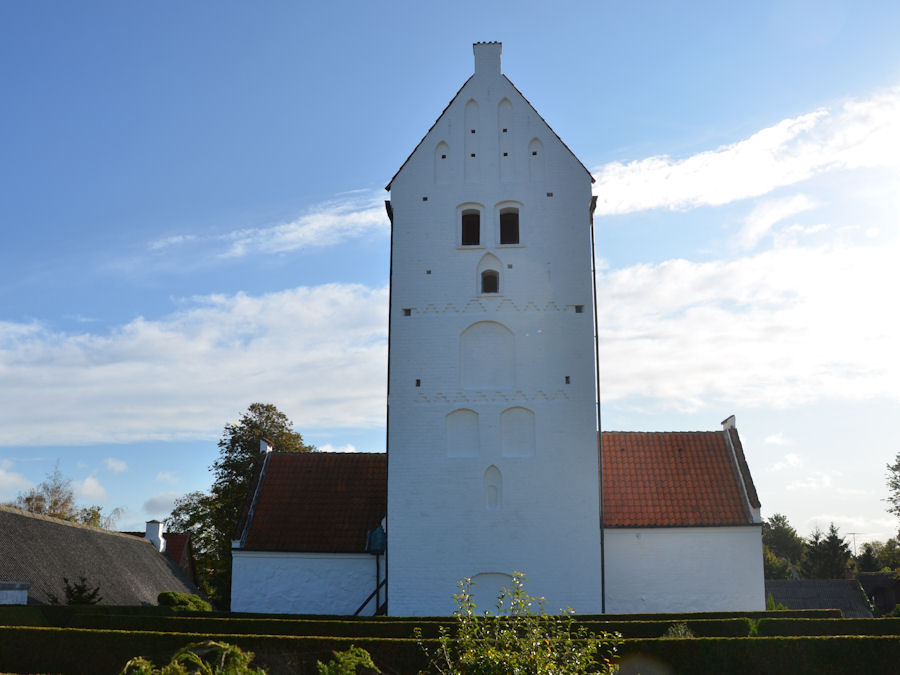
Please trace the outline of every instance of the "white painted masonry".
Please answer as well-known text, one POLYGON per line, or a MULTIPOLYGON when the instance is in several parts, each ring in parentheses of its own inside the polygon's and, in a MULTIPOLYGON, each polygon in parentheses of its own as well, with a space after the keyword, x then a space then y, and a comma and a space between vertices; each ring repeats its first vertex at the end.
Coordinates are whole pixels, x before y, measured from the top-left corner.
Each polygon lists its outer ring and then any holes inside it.
POLYGON ((748 611, 765 609, 765 596, 761 534, 761 525, 730 527, 612 528, 605 531, 607 611, 611 613, 709 611, 748 611))
POLYGON ((584 612, 600 612, 598 467, 596 442, 591 259, 591 175, 500 71, 500 43, 475 44, 475 71, 389 185, 393 210, 388 475, 389 612, 394 615, 448 614, 454 608, 451 597, 459 578, 524 570, 552 609, 570 605, 584 612), (518 213, 518 240, 501 237, 501 214, 518 213), (478 242, 467 242, 464 221, 474 213, 479 217, 478 242), (497 292, 484 291, 484 273, 497 275, 497 292))
MULTIPOLYGON (((368 554, 298 553, 233 550, 231 611, 239 612, 326 614, 353 614, 376 587, 375 556, 368 554)), ((373 615, 375 610, 374 599, 360 615, 373 615)), ((383 557, 380 574, 384 574, 383 557)))
POLYGON ((6 582, 0 581, 0 605, 26 605, 28 600, 28 594, 31 584, 27 582, 6 582))

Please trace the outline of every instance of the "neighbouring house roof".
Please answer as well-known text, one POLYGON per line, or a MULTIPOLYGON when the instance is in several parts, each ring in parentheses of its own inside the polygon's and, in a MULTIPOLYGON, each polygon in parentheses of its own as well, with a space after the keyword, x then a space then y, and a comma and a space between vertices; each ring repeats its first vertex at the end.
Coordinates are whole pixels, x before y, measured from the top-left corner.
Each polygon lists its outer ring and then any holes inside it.
POLYGON ((881 612, 889 612, 900 603, 900 579, 895 576, 893 572, 864 572, 858 574, 858 581, 872 602, 881 612))
POLYGON ((386 514, 387 488, 387 463, 385 453, 282 453, 274 452, 265 457, 265 468, 249 492, 256 497, 245 509, 235 539, 243 539, 243 550, 263 550, 348 553, 365 551, 367 533, 378 526, 386 514))
POLYGON ((755 522, 750 506, 759 509, 759 502, 734 428, 721 431, 689 432, 603 432, 602 437, 604 525, 610 527, 642 527, 747 525, 755 522), (733 456, 726 433, 735 441, 733 456))
MULTIPOLYGON (((759 520, 752 510, 760 507, 735 429, 707 432, 603 432, 605 527, 666 527, 759 525, 759 520)), ((261 455, 236 532, 237 547, 245 550, 315 552, 365 552, 366 534, 377 526, 386 514, 387 490, 387 456, 383 453, 273 453, 261 455)))
MULTIPOLYGON (((166 543, 165 549, 163 554, 171 558, 187 575, 195 584, 193 553, 192 546, 189 533, 174 533, 164 532, 162 535, 166 543)), ((134 531, 119 531, 123 534, 140 538, 146 538, 146 532, 134 531)))
POLYGON ((33 514, 13 508, 0 506, 0 581, 31 582, 28 604, 49 604, 51 593, 65 602, 64 577, 75 583, 83 575, 91 587, 98 586, 102 605, 129 605, 156 604, 158 594, 164 590, 197 594, 197 590, 181 569, 171 560, 157 551, 149 541, 124 534, 85 526, 53 518, 33 514))
POLYGON ((765 582, 766 595, 771 594, 775 602, 783 605, 789 609, 839 609, 845 618, 864 618, 873 616, 865 594, 859 582, 853 579, 809 580, 767 580, 765 582))

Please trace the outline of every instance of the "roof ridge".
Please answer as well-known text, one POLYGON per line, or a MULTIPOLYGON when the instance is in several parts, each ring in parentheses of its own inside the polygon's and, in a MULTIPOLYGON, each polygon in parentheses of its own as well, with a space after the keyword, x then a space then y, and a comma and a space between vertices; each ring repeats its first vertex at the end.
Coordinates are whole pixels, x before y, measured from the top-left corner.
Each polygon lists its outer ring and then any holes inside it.
MULTIPOLYGON (((36 519, 89 531, 121 537, 131 540, 138 538, 136 536, 122 532, 92 526, 43 514, 38 514, 15 507, 4 505, 0 505, 0 511, 4 511, 13 514, 20 515, 36 519)), ((143 538, 150 543, 145 536, 143 538)))

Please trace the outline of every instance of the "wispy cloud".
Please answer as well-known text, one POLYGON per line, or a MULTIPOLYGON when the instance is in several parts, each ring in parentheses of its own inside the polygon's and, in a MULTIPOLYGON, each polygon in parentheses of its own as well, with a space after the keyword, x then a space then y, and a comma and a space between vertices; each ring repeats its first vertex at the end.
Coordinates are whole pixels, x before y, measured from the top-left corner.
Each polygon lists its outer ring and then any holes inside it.
POLYGON ((657 156, 627 163, 615 162, 601 166, 595 172, 596 183, 593 191, 598 197, 597 214, 619 214, 658 208, 683 210, 705 205, 721 205, 742 199, 766 194, 779 187, 795 184, 819 173, 835 170, 877 166, 900 166, 900 86, 879 92, 868 98, 851 100, 833 108, 825 108, 794 118, 786 119, 741 141, 682 159, 657 156))
POLYGON ((318 446, 318 450, 322 452, 327 452, 350 453, 357 452, 356 447, 352 444, 348 444, 344 445, 336 446, 329 444, 318 446))
POLYGON ((832 487, 833 479, 838 474, 816 471, 811 474, 801 479, 796 480, 790 483, 785 487, 789 490, 816 490, 828 488, 832 487))
POLYGON ((772 471, 780 471, 785 469, 798 467, 802 465, 802 459, 795 453, 787 453, 783 458, 783 459, 775 463, 771 468, 772 471))
POLYGON ((240 228, 223 234, 206 236, 182 234, 168 236, 152 242, 147 246, 151 253, 165 252, 168 256, 176 247, 201 246, 220 258, 232 258, 258 254, 276 254, 318 247, 330 246, 376 231, 389 234, 389 224, 384 207, 383 195, 371 190, 358 190, 343 193, 334 199, 314 205, 303 215, 289 222, 263 227, 240 228))
POLYGON ((784 446, 793 444, 792 442, 784 436, 783 432, 778 432, 778 433, 770 435, 764 438, 763 443, 771 445, 784 446))
POLYGON ((163 472, 158 472, 155 478, 156 481, 161 482, 172 484, 179 483, 180 479, 174 472, 168 471, 163 472))
POLYGON ((128 467, 126 462, 122 460, 110 457, 103 460, 108 470, 112 471, 114 473, 122 473, 128 470, 128 467))
POLYGON ((746 250, 752 250, 774 225, 794 215, 814 208, 818 204, 806 195, 799 194, 791 197, 764 201, 757 205, 746 218, 743 226, 738 233, 736 238, 739 247, 746 250))
POLYGON ((191 299, 186 310, 153 321, 140 318, 107 333, 56 333, 36 324, 0 324, 0 368, 5 376, 4 395, 17 404, 0 409, 0 445, 45 445, 216 437, 223 421, 238 414, 252 401, 274 402, 302 428, 347 426, 368 427, 383 424, 387 331, 387 289, 340 284, 313 287, 302 287, 256 297, 243 294, 204 296, 191 299))

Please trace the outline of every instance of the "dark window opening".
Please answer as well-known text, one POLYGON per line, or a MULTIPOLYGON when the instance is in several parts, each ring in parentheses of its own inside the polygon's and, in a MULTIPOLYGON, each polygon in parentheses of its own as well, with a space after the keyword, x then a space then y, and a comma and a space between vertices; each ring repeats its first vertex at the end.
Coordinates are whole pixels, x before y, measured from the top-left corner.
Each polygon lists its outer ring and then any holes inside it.
POLYGON ((508 156, 508 152, 503 152, 503 156, 505 157, 508 156))
POLYGON ((481 293, 499 293, 499 272, 492 270, 487 270, 481 273, 481 293))
POLYGON ((411 308, 403 308, 403 310, 402 311, 404 316, 411 316, 411 308))
POLYGON ((476 132, 476 130, 475 129, 471 129, 471 134, 475 134, 476 132))
POLYGON ((471 158, 475 158, 476 156, 476 154, 475 153, 471 153, 471 158))
POLYGON ((532 151, 532 156, 537 156, 537 151, 532 151))
POLYGON ((502 131, 503 133, 507 133, 507 128, 503 128, 502 131))
POLYGON ((575 313, 583 313, 584 307, 583 305, 575 305, 574 310, 575 308, 575 313))
POLYGON ((519 216, 518 209, 512 208, 501 210, 500 217, 500 244, 519 244, 519 216))
POLYGON ((422 199, 422 201, 428 201, 428 197, 427 196, 423 196, 422 199))
POLYGON ((548 197, 553 197, 553 192, 547 192, 546 195, 548 197))
POLYGON ((462 233, 461 242, 463 246, 476 246, 480 244, 480 212, 472 210, 463 211, 462 218, 462 233))
POLYGON ((426 275, 430 275, 432 274, 432 270, 431 269, 427 269, 426 271, 426 275))
POLYGON ((570 384, 570 376, 566 375, 568 376, 565 376, 565 382, 566 384, 570 384))
POLYGON ((446 159, 447 155, 446 154, 442 154, 441 157, 441 159, 446 159))
POLYGON ((420 379, 416 379, 415 384, 416 387, 420 387, 421 385, 421 381, 420 379))

